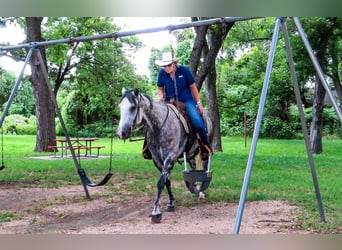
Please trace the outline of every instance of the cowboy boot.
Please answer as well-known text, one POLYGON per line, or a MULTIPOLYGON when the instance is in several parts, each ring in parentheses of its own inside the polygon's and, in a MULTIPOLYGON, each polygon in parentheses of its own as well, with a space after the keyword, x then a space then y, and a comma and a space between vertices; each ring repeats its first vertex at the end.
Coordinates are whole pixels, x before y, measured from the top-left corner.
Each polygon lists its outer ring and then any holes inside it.
POLYGON ((209 156, 213 154, 213 150, 211 149, 210 145, 208 145, 204 144, 200 139, 199 141, 200 147, 200 151, 201 159, 204 161, 208 160, 209 156))

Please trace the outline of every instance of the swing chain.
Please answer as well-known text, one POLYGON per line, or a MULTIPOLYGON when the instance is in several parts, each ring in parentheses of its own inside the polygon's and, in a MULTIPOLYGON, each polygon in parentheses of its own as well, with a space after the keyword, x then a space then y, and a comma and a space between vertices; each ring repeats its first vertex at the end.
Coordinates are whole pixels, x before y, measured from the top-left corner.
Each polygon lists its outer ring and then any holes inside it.
MULTIPOLYGON (((111 178, 113 174, 112 171, 113 146, 114 133, 114 113, 113 111, 111 115, 112 121, 112 128, 111 137, 110 156, 110 160, 109 171, 103 179, 97 184, 91 181, 87 176, 84 170, 85 169, 80 168, 79 167, 78 172, 83 182, 84 183, 88 186, 93 187, 102 186, 106 184, 111 178)), ((113 65, 114 69, 113 74, 113 83, 115 80, 116 71, 115 73, 116 53, 116 37, 114 40, 114 61, 113 65)), ((112 89, 111 94, 111 103, 110 103, 114 108, 114 92, 112 89)), ((113 86, 108 86, 114 88, 114 83, 113 86)))
POLYGON ((116 62, 117 64, 117 39, 118 37, 116 36, 114 37, 113 38, 114 43, 113 48, 113 73, 112 71, 113 83, 108 87, 112 88, 111 90, 110 103, 111 107, 111 111, 112 111, 110 115, 111 117, 111 134, 110 153, 110 159, 109 172, 110 174, 112 170, 113 154, 113 144, 115 132, 114 121, 114 108, 115 100, 114 102, 115 93, 114 91, 117 79, 116 69, 117 67, 116 62))
MULTIPOLYGON (((4 146, 3 148, 4 141, 3 136, 4 138, 3 122, 1 125, 1 158, 2 162, 0 167, 0 171, 4 169, 5 168, 4 159, 4 146)), ((0 67, 0 84, 2 81, 2 76, 3 70, 1 66, 0 67)))
POLYGON ((1 155, 2 163, 0 167, 0 171, 4 169, 5 168, 4 159, 4 155, 3 140, 4 133, 3 130, 3 126, 1 126, 1 155))

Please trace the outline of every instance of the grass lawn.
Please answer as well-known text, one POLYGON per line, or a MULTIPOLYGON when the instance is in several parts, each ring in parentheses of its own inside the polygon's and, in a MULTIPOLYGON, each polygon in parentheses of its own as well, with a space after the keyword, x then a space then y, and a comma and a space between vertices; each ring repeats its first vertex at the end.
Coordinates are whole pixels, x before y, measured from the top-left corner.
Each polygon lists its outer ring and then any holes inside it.
MULTIPOLYGON (((324 154, 314 155, 315 164, 322 200, 327 222, 321 224, 312 178, 305 147, 304 140, 273 140, 259 139, 250 180, 247 199, 251 201, 258 200, 286 200, 295 205, 299 206, 303 211, 299 219, 303 228, 316 230, 321 233, 330 233, 341 232, 342 224, 342 181, 341 140, 323 140, 323 146, 324 154)), ((35 141, 35 136, 4 135, 4 142, 5 169, 0 172, 0 184, 17 183, 24 186, 56 187, 66 185, 77 185, 81 182, 71 159, 45 160, 30 158, 33 156, 52 155, 52 153, 34 153, 35 141)), ((108 185, 112 192, 126 194, 137 196, 148 194, 156 195, 156 184, 159 177, 159 173, 154 166, 152 161, 144 160, 141 156, 142 141, 125 143, 115 138, 113 148, 113 162, 112 171, 114 175, 108 185)), ((249 153, 250 139, 245 147, 243 138, 228 138, 222 138, 223 152, 215 152, 212 161, 213 178, 209 187, 206 191, 208 202, 224 201, 235 202, 239 201, 240 194, 249 153)), ((101 180, 109 170, 109 158, 88 160, 81 160, 82 167, 86 170, 88 177, 95 182, 101 180)), ((175 185, 173 189, 179 205, 195 205, 184 185, 175 185)), ((182 166, 176 163, 170 179, 175 183, 183 183, 182 166)), ((110 155, 110 138, 102 138, 93 145, 103 145, 106 147, 101 150, 101 155, 110 155)))

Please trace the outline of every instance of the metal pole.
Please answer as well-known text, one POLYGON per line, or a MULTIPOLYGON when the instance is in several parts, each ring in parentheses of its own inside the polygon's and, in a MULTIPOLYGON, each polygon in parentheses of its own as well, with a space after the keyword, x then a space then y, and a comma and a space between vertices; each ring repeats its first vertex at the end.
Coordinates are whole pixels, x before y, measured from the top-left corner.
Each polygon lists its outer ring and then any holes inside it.
POLYGON ((143 29, 128 31, 122 31, 111 33, 89 36, 84 36, 65 39, 61 39, 46 41, 34 42, 17 45, 6 46, 0 47, 0 55, 4 53, 4 51, 8 51, 18 49, 35 47, 55 45, 57 44, 90 41, 95 40, 112 38, 116 39, 116 38, 149 33, 154 33, 162 31, 171 31, 181 29, 189 28, 199 26, 217 24, 229 22, 242 21, 255 19, 259 17, 224 17, 222 18, 217 18, 186 23, 175 25, 170 25, 152 28, 143 29))
POLYGON ((0 127, 2 127, 3 122, 14 99, 17 91, 20 85, 21 80, 23 76, 26 66, 28 63, 32 55, 33 48, 31 48, 28 53, 25 60, 24 64, 20 73, 13 88, 12 89, 10 96, 5 107, 0 119, 0 127))
POLYGON ((252 142, 248 160, 245 175, 241 192, 235 224, 233 232, 234 234, 238 234, 240 229, 241 221, 244 207, 247 196, 248 187, 253 164, 260 127, 262 119, 263 111, 266 99, 268 86, 276 47, 280 24, 280 18, 277 18, 275 24, 269 56, 266 69, 265 77, 261 94, 258 112, 254 130, 252 142))
POLYGON ((332 93, 326 80, 322 69, 316 57, 313 52, 312 48, 308 40, 299 20, 296 16, 293 19, 296 25, 302 40, 313 63, 317 73, 328 95, 332 102, 336 112, 339 118, 341 123, 342 123, 342 116, 341 111, 332 93))
POLYGON ((288 60, 294 88, 295 95, 300 116, 301 124, 305 142, 306 148, 307 153, 310 167, 313 181, 320 214, 321 221, 325 223, 325 216, 319 187, 316 173, 314 164, 314 160, 312 155, 312 151, 310 147, 310 143, 306 124, 305 119, 303 108, 297 77, 296 75, 294 62, 290 43, 289 38, 286 22, 284 20, 282 23, 282 30, 284 35, 284 39, 287 53, 288 60))

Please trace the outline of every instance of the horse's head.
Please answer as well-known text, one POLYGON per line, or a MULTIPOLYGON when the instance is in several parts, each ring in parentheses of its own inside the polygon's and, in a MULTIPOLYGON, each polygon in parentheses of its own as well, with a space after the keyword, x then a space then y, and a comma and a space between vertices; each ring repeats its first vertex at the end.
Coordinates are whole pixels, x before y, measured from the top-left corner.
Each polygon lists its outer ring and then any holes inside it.
POLYGON ((141 116, 139 110, 140 95, 138 90, 136 89, 126 90, 124 87, 122 90, 122 96, 119 103, 120 117, 119 125, 116 133, 119 138, 123 140, 127 139, 130 136, 132 128, 135 125, 139 125, 141 122, 141 116))

